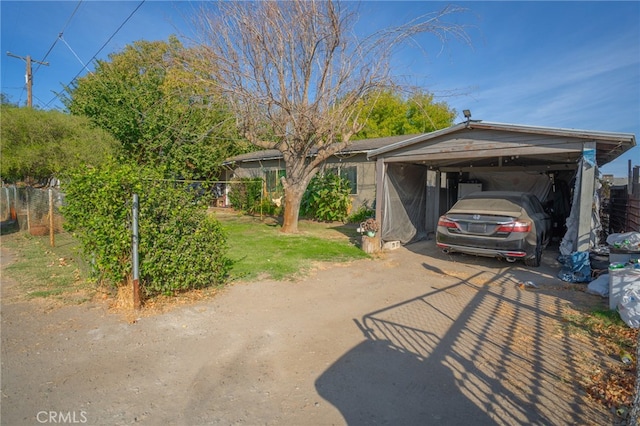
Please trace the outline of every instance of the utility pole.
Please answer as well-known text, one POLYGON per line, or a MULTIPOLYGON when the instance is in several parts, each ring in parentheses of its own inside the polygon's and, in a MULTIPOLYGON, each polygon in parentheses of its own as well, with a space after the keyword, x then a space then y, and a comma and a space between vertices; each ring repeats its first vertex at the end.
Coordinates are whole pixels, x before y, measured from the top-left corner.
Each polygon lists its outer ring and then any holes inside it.
POLYGON ((32 69, 31 65, 33 61, 34 62, 43 65, 48 66, 49 64, 48 62, 44 62, 32 60, 30 56, 23 57, 10 53, 12 52, 7 52, 8 56, 24 60, 26 63, 26 74, 25 79, 26 77, 27 91, 27 106, 32 108, 32 88, 33 82, 32 69))

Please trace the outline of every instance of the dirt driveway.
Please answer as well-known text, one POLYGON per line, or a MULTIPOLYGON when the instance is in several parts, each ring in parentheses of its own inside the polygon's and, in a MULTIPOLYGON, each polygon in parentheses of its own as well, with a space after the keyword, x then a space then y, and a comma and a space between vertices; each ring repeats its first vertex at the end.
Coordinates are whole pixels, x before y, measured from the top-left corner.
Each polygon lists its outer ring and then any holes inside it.
POLYGON ((2 280, 2 374, 1 421, 3 425, 30 425, 46 423, 184 425, 220 424, 225 425, 413 425, 614 424, 612 414, 589 399, 578 384, 603 358, 595 341, 569 335, 564 317, 576 306, 607 306, 604 301, 558 281, 553 253, 546 253, 541 268, 531 269, 490 259, 443 255, 429 240, 386 253, 379 259, 325 267, 299 282, 266 281, 234 284, 212 299, 128 323, 101 304, 91 303, 48 310, 38 303, 12 301, 13 284, 2 280), (531 279, 539 288, 522 290, 516 284, 531 279))

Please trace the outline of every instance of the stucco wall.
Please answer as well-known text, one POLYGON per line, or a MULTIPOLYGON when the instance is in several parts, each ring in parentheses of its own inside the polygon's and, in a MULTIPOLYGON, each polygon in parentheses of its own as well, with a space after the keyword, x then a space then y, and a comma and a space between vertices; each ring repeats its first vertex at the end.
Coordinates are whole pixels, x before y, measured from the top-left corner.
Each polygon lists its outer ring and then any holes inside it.
MULTIPOLYGON (((352 195, 352 211, 356 210, 363 205, 373 209, 376 192, 375 191, 375 162, 366 160, 366 154, 356 154, 347 158, 343 158, 333 157, 326 162, 326 166, 333 167, 339 165, 357 167, 357 193, 352 195)), ((243 178, 249 178, 264 177, 265 172, 269 170, 285 169, 284 161, 280 160, 267 160, 265 161, 245 162, 240 164, 231 172, 227 176, 227 180, 243 178)))

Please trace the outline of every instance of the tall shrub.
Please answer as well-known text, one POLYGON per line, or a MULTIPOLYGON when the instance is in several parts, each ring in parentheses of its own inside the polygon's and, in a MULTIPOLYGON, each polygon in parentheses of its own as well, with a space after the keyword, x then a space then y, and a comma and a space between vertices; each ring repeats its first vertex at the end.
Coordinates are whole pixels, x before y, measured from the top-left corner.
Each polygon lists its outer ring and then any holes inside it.
POLYGON ((314 176, 308 186, 301 203, 301 209, 300 214, 305 217, 310 217, 318 220, 327 221, 343 221, 348 216, 348 212, 351 205, 350 192, 350 182, 334 173, 327 173, 314 176))
POLYGON ((263 180, 259 178, 242 178, 232 181, 229 193, 229 201, 234 209, 247 213, 254 213, 260 209, 261 197, 263 185, 263 180))
POLYGON ((66 204, 63 209, 65 227, 76 235, 82 246, 83 255, 92 263, 96 277, 117 286, 125 282, 131 273, 131 206, 133 193, 139 194, 139 239, 140 283, 145 292, 149 296, 224 284, 232 262, 226 257, 227 248, 226 238, 217 220, 207 214, 206 207, 194 200, 193 194, 180 184, 168 183, 160 178, 160 173, 128 164, 120 164, 114 161, 100 168, 80 167, 69 174, 63 186, 66 204))

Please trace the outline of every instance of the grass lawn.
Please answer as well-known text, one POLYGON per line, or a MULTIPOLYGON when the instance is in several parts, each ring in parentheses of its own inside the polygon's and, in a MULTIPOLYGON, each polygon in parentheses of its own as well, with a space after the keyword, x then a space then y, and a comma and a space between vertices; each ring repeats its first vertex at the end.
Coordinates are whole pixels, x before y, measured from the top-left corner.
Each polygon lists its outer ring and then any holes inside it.
POLYGON ((51 248, 49 236, 33 236, 23 233, 1 236, 2 247, 8 249, 15 257, 15 261, 5 267, 3 273, 18 282, 22 297, 33 298, 41 297, 58 299, 63 302, 80 303, 90 299, 95 292, 95 286, 88 282, 89 271, 85 263, 80 260, 77 241, 68 233, 55 234, 55 246, 51 248))
MULTIPOLYGON (((262 279, 273 279, 277 280, 292 279, 303 275, 311 269, 315 262, 344 262, 369 257, 353 243, 358 237, 355 225, 329 224, 301 220, 299 224, 300 234, 288 235, 280 232, 281 227, 275 219, 246 216, 231 212, 222 211, 214 213, 227 233, 229 249, 228 255, 234 262, 230 277, 231 281, 262 279)), ((50 246, 48 236, 33 236, 23 233, 1 236, 1 244, 15 256, 15 261, 5 267, 2 272, 19 283, 21 296, 29 298, 52 298, 62 302, 78 303, 91 298, 96 293, 96 286, 88 280, 90 271, 78 252, 79 243, 68 233, 55 234, 55 247, 50 246)))
POLYGON ((280 233, 281 226, 275 219, 246 216, 218 210, 215 214, 228 236, 229 256, 234 262, 232 273, 232 280, 250 280, 260 278, 269 278, 277 280, 292 279, 305 273, 313 266, 314 262, 344 262, 368 257, 369 256, 353 243, 358 237, 356 226, 339 223, 321 223, 303 220, 299 222, 299 233, 295 235, 280 233))

